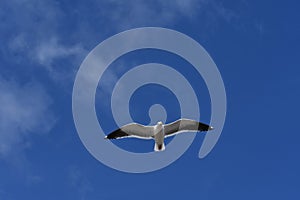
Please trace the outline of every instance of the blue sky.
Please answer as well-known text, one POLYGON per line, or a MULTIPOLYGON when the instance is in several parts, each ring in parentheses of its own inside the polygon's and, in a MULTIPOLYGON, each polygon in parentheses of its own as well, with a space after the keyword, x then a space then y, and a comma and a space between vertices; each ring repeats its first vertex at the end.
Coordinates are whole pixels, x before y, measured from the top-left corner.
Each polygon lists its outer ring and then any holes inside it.
MULTIPOLYGON (((155 199, 159 198, 176 199, 188 198, 193 199, 296 199, 300 197, 299 186, 300 175, 298 118, 300 95, 299 85, 300 25, 299 3, 295 0, 279 1, 219 1, 215 0, 159 1, 88 1, 74 1, 2 0, 0 8, 0 69, 0 200, 26 199, 155 199), (121 31, 143 26, 156 26, 174 29, 188 35, 203 45, 217 65, 223 78, 227 94, 227 117, 221 138, 209 156, 202 160, 198 160, 198 151, 204 135, 198 134, 192 145, 182 157, 169 166, 161 170, 145 174, 130 174, 117 171, 105 166, 91 156, 80 141, 75 128, 72 115, 72 88, 76 73, 82 61, 94 47, 107 38, 121 31)), ((156 103, 168 104, 168 121, 172 121, 179 115, 176 100, 166 88, 148 85, 140 88, 132 98, 132 115, 135 120, 145 124, 149 122, 147 106, 156 103), (150 98, 148 91, 156 91, 158 95, 150 98), (159 95, 165 95, 162 101, 159 95)), ((120 68, 119 73, 139 63, 157 62, 177 67, 185 62, 165 52, 146 50, 139 52, 133 52, 117 60, 113 65, 120 68)), ((204 82, 190 71, 181 71, 189 76, 194 84, 201 106, 201 119, 207 123, 210 117, 209 98, 204 82)), ((125 149, 138 152, 145 152, 153 150, 153 144, 149 141, 115 141, 115 144, 125 149)), ((106 105, 97 100, 96 106, 98 117, 102 113, 107 113, 101 119, 105 131, 109 132, 116 128, 106 105)), ((99 87, 96 98, 105 99, 105 92, 99 87)))

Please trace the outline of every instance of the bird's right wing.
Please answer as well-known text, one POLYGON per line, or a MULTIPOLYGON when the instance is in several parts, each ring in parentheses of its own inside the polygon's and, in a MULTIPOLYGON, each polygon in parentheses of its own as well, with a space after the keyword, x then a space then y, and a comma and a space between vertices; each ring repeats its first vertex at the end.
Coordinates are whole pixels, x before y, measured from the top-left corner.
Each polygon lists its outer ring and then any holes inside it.
POLYGON ((214 128, 208 125, 194 120, 186 119, 180 119, 172 123, 167 124, 164 126, 165 136, 166 137, 172 136, 178 133, 185 131, 206 131, 211 130, 214 128))
POLYGON ((105 137, 107 139, 117 139, 127 137, 134 137, 144 139, 150 139, 153 137, 154 133, 154 126, 146 126, 139 124, 135 123, 131 123, 131 124, 126 125, 112 132, 105 137))

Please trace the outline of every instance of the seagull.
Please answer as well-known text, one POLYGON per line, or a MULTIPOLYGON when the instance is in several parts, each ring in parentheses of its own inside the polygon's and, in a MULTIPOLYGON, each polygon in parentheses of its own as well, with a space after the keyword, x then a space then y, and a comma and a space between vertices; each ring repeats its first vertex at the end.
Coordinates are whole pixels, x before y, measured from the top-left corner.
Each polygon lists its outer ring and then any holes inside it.
POLYGON ((189 132, 208 131, 213 129, 213 127, 203 123, 196 121, 188 119, 180 119, 168 124, 163 124, 160 120, 156 125, 152 126, 146 126, 136 123, 132 123, 125 125, 118 129, 112 132, 105 137, 105 139, 118 139, 122 138, 131 137, 143 139, 154 139, 155 141, 154 151, 161 151, 165 150, 164 138, 176 135, 176 134, 184 132, 189 132))

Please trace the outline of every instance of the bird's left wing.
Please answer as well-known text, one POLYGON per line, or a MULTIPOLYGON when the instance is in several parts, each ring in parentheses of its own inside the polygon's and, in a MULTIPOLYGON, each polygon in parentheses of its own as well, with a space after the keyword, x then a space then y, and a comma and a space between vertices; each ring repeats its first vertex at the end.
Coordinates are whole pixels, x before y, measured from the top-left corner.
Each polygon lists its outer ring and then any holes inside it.
POLYGON ((180 119, 176 121, 175 122, 164 125, 165 135, 165 137, 173 136, 174 135, 181 132, 186 131, 206 131, 211 130, 214 128, 208 125, 194 120, 186 119, 180 119))
POLYGON ((135 123, 131 123, 131 124, 126 125, 116 130, 109 134, 104 138, 109 139, 117 139, 127 137, 133 137, 145 139, 150 139, 153 137, 154 133, 154 126, 146 126, 139 124, 135 123))

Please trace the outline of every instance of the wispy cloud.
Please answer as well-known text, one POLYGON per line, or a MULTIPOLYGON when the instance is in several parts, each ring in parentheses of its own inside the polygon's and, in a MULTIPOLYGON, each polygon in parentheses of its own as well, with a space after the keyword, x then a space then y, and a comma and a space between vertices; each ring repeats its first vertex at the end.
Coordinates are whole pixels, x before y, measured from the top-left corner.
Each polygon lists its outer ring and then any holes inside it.
POLYGON ((226 22, 230 23, 233 22, 238 15, 232 10, 226 7, 218 1, 214 0, 171 0, 161 1, 157 0, 149 1, 133 1, 135 0, 123 1, 110 0, 108 1, 98 3, 100 9, 103 16, 103 20, 105 20, 109 23, 114 24, 114 28, 123 30, 134 27, 145 26, 173 26, 181 20, 186 20, 190 22, 198 22, 199 26, 205 27, 205 31, 208 32, 208 28, 217 26, 218 23, 226 22))
POLYGON ((32 53, 32 58, 42 65, 46 66, 51 67, 52 62, 57 59, 65 57, 77 55, 83 52, 84 52, 84 50, 81 46, 77 45, 71 46, 65 46, 61 44, 59 44, 56 38, 51 38, 50 40, 41 42, 40 44, 36 46, 35 50, 32 53))
POLYGON ((25 33, 22 33, 11 39, 8 45, 10 51, 15 52, 21 52, 24 57, 24 55, 30 60, 38 64, 38 65, 46 67, 47 70, 52 71, 54 70, 53 63, 59 59, 70 58, 74 58, 78 60, 78 58, 82 58, 88 52, 79 44, 69 45, 65 45, 56 38, 54 37, 49 38, 45 39, 44 38, 40 38, 38 43, 34 44, 29 40, 25 33))
MULTIPOLYGON (((3 56, 4 59, 9 59, 8 62, 22 65, 26 63, 28 67, 32 68, 37 67, 42 67, 50 72, 49 76, 57 80, 60 77, 68 77, 70 73, 74 74, 79 64, 86 54, 87 52, 79 40, 74 41, 70 41, 68 37, 63 37, 67 39, 62 39, 63 31, 70 32, 68 29, 64 29, 61 27, 63 22, 66 22, 64 18, 64 13, 60 5, 52 1, 24 0, 22 1, 13 0, 9 1, 4 1, 0 9, 0 18, 4 20, 0 25, 0 37, 5 38, 0 48, 0 52, 3 56), (55 67, 55 63, 60 63, 62 59, 65 63, 60 67, 55 67), (67 70, 62 70, 64 68, 67 70)), ((67 81, 71 83, 72 79, 67 81)))
POLYGON ((83 200, 88 199, 87 196, 89 193, 93 191, 93 189, 92 185, 86 176, 78 167, 72 166, 69 170, 69 182, 71 186, 75 188, 78 193, 79 197, 78 199, 79 199, 83 200))
POLYGON ((51 104, 51 99, 44 89, 36 82, 32 82, 22 85, 13 80, 6 80, 0 77, 0 106, 0 158, 5 159, 10 159, 10 156, 18 156, 22 157, 25 149, 31 146, 29 138, 35 134, 41 134, 48 133, 51 129, 55 122, 54 114, 52 112, 50 108, 51 104))
POLYGON ((71 11, 68 11, 72 18, 79 19, 68 28, 63 26, 68 23, 69 19, 65 14, 67 8, 63 7, 58 3, 54 1, 22 0, 24 1, 12 0, 5 0, 1 6, 0 11, 0 17, 4 23, 0 23, 0 37, 6 38, 0 49, 3 55, 14 61, 21 60, 19 63, 25 62, 42 67, 51 72, 49 75, 56 79, 60 76, 63 77, 69 73, 60 68, 66 68, 74 73, 90 49, 95 46, 95 43, 88 44, 93 37, 95 42, 101 41, 106 33, 113 33, 134 27, 149 26, 176 26, 177 21, 183 21, 196 22, 203 28, 203 32, 209 33, 214 30, 217 24, 224 21, 230 23, 237 18, 237 14, 232 10, 227 8, 222 4, 215 0, 170 0, 162 1, 158 0, 148 1, 125 1, 109 0, 96 2, 92 2, 93 10, 81 4, 71 11), (62 59, 74 61, 61 67, 53 67, 58 62, 62 59), (71 64, 74 69, 68 68, 71 64), (108 24, 112 26, 103 26, 108 24))
POLYGON ((49 73, 50 77, 55 81, 68 86, 72 83, 73 79, 75 76, 77 68, 79 64, 83 59, 86 54, 87 56, 87 52, 80 44, 70 45, 65 45, 59 42, 57 38, 52 38, 46 41, 42 41, 37 45, 35 46, 33 50, 28 53, 33 62, 37 63, 39 66, 43 66, 49 73))
POLYGON ((98 4, 100 9, 101 7, 104 20, 106 20, 110 23, 114 24, 113 28, 114 27, 118 29, 126 29, 131 27, 144 26, 157 26, 174 25, 177 19, 184 18, 186 17, 191 18, 197 13, 197 9, 201 6, 201 1, 193 0, 179 1, 181 0, 169 1, 161 1, 157 0, 151 1, 138 1, 140 2, 130 0, 128 1, 123 1, 109 0, 111 1, 99 2, 98 4))

